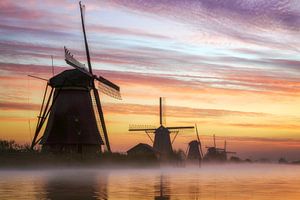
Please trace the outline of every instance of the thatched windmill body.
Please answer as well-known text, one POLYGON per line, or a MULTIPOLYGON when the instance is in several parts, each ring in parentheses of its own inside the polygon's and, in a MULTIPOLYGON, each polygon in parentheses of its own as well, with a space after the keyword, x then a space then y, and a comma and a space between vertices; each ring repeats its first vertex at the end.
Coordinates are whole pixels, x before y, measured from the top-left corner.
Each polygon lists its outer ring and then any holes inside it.
POLYGON ((197 140, 192 140, 192 141, 188 143, 188 148, 187 159, 192 161, 195 160, 199 161, 200 162, 202 161, 203 157, 202 147, 198 131, 197 126, 196 124, 195 126, 196 130, 197 140))
POLYGON ((161 160, 162 159, 169 158, 173 151, 172 145, 176 138, 180 130, 188 129, 192 129, 195 127, 191 126, 182 126, 176 127, 166 126, 165 123, 165 113, 163 110, 163 99, 161 96, 159 100, 160 105, 159 114, 160 124, 158 128, 154 128, 147 126, 130 126, 129 131, 144 131, 148 136, 151 141, 152 141, 154 149, 159 152, 161 160), (171 133, 175 133, 175 134, 172 140, 171 139, 170 135, 171 133), (154 135, 154 140, 149 134, 149 133, 153 133, 154 135))
POLYGON ((32 150, 38 143, 42 144, 43 149, 52 152, 75 152, 80 153, 101 151, 101 145, 104 145, 107 151, 111 151, 110 145, 98 91, 96 85, 104 93, 115 98, 120 99, 120 89, 118 86, 101 76, 96 76, 93 72, 90 57, 88 44, 86 36, 84 20, 84 5, 80 4, 81 19, 85 45, 88 67, 76 60, 65 46, 65 62, 76 69, 67 70, 51 78, 48 82, 46 87, 35 133, 31 146, 32 150), (39 139, 38 137, 46 121, 47 123, 44 133, 39 139))

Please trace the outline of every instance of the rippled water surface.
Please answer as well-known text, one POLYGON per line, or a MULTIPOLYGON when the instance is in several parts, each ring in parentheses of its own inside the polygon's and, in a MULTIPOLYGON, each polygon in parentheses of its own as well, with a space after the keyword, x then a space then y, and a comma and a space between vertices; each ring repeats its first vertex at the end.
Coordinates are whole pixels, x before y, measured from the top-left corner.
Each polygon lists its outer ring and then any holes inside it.
POLYGON ((126 169, 122 170, 110 169, 81 169, 71 170, 67 169, 57 170, 0 170, 0 199, 201 199, 205 200, 212 199, 244 200, 253 199, 260 199, 265 200, 300 199, 300 166, 284 165, 251 165, 204 166, 201 168, 174 168, 152 169, 126 169))

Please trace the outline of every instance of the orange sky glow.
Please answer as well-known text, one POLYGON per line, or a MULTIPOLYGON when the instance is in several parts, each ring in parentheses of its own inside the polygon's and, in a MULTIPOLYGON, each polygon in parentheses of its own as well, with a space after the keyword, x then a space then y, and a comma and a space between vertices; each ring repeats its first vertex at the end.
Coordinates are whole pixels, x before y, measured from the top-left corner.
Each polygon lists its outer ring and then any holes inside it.
MULTIPOLYGON (((100 92, 111 145, 113 151, 124 152, 139 142, 151 143, 145 133, 128 132, 129 124, 159 125, 159 96, 166 97, 166 123, 171 126, 197 124, 202 142, 206 147, 213 144, 212 135, 216 134, 218 147, 223 145, 226 138, 229 151, 236 151, 238 156, 255 159, 264 158, 278 159, 280 156, 299 160, 300 152, 300 33, 299 15, 294 23, 271 18, 277 14, 263 16, 268 23, 252 18, 243 17, 236 8, 224 8, 218 17, 213 13, 208 16, 209 9, 220 9, 211 7, 196 10, 207 17, 196 20, 192 12, 188 12, 189 7, 183 6, 177 16, 172 15, 181 7, 174 5, 160 5, 161 9, 155 10, 155 6, 136 4, 132 1, 125 2, 117 1, 92 1, 87 4, 86 23, 91 51, 92 63, 96 74, 101 75, 120 86, 122 95, 121 101, 106 96, 100 92), (230 9, 237 13, 234 19, 230 14, 230 9), (238 24, 239 30, 235 29, 238 24)), ((81 61, 86 63, 77 5, 64 7, 67 1, 62 1, 62 6, 54 12, 52 2, 47 0, 43 6, 36 1, 31 1, 30 5, 24 5, 17 1, 4 0, 0 4, 0 8, 14 10, 15 14, 8 12, 0 13, 0 138, 25 143, 31 143, 46 82, 26 76, 34 75, 48 79, 52 77, 50 55, 54 55, 54 64, 55 74, 71 68, 64 63, 63 45, 73 48, 73 52, 81 61), (60 16, 61 21, 54 16, 60 16)), ((181 131, 174 143, 174 148, 186 150, 188 142, 196 138, 195 131, 181 131)))

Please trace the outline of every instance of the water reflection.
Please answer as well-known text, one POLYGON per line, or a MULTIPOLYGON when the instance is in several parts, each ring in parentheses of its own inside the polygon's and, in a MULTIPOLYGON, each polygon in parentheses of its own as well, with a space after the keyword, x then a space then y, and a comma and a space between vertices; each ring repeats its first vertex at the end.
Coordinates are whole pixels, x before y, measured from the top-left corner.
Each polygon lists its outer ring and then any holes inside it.
POLYGON ((111 200, 134 199, 160 200, 179 199, 190 199, 213 200, 220 199, 225 200, 256 199, 263 200, 300 199, 300 166, 286 166, 270 165, 262 166, 250 165, 248 166, 238 166, 206 167, 194 169, 188 168, 176 169, 172 168, 164 169, 126 169, 119 170, 115 169, 111 170, 96 169, 90 170, 85 169, 77 170, 41 170, 21 171, 0 170, 0 199, 47 199, 51 200, 62 199, 98 199, 102 200, 107 199, 111 200))
POLYGON ((162 174, 159 176, 159 180, 156 181, 155 190, 155 195, 154 200, 169 200, 171 192, 170 191, 170 187, 169 182, 167 177, 162 174))
POLYGON ((104 200, 108 199, 107 184, 107 177, 108 175, 104 173, 100 173, 100 174, 95 171, 88 171, 90 172, 82 171, 71 171, 73 172, 63 171, 65 172, 52 173, 44 179, 44 189, 45 199, 55 200, 66 199, 72 199, 76 200, 83 199, 89 199, 94 200, 99 199, 104 200))

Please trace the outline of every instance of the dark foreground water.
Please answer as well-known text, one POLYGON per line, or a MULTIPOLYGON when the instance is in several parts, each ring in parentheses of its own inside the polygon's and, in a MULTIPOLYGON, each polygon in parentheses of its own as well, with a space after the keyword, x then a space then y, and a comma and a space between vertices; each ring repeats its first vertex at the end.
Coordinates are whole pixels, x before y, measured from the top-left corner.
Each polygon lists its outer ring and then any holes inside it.
POLYGON ((233 200, 247 200, 258 199, 265 200, 300 199, 300 166, 284 165, 253 165, 205 166, 201 168, 175 168, 153 169, 126 169, 122 170, 112 169, 81 169, 71 170, 65 169, 57 170, 0 170, 0 199, 109 199, 199 199, 208 200, 212 199, 233 200))

